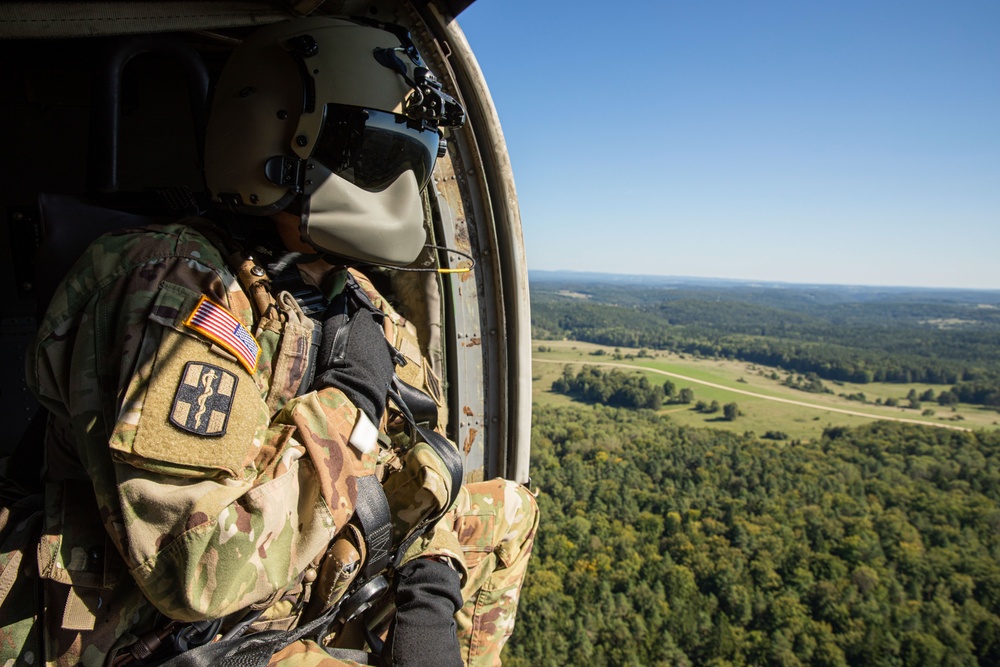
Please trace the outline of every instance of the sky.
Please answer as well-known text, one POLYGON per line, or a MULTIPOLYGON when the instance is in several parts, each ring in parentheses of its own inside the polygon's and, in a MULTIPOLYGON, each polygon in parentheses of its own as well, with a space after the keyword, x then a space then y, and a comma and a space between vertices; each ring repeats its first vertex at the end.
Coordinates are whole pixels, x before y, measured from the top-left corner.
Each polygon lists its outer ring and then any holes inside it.
POLYGON ((490 86, 507 142, 517 186, 529 269, 723 278, 804 283, 1000 289, 1000 1, 854 0, 632 0, 626 3, 558 0, 478 0, 458 18, 490 86))

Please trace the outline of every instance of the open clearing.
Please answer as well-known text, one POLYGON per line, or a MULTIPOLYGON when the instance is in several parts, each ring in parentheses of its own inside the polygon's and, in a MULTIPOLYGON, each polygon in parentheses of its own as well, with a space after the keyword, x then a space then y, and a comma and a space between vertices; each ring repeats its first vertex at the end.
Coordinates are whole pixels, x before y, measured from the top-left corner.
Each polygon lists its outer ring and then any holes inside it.
POLYGON ((637 349, 616 348, 575 341, 534 341, 533 346, 533 397, 539 403, 561 405, 573 403, 573 399, 551 392, 551 385, 567 363, 579 368, 588 364, 641 372, 656 384, 670 379, 678 389, 688 386, 694 391, 694 401, 737 402, 743 414, 733 422, 722 420, 721 413, 705 414, 694 411, 691 405, 666 405, 659 411, 683 425, 715 427, 737 432, 752 431, 762 436, 766 431, 781 431, 796 439, 816 439, 827 426, 854 426, 880 419, 888 419, 963 429, 1000 428, 1000 413, 976 406, 960 404, 955 411, 927 402, 919 409, 875 405, 874 400, 894 398, 906 405, 904 398, 913 387, 919 394, 929 388, 937 392, 951 387, 946 385, 873 383, 865 384, 823 382, 834 394, 805 392, 780 384, 788 374, 776 369, 740 361, 698 358, 665 352, 646 352, 651 356, 639 358, 637 349), (837 395, 863 393, 870 403, 848 400, 837 395), (921 411, 928 408, 936 412, 931 416, 922 416, 921 411), (776 371, 779 379, 771 379, 776 371))

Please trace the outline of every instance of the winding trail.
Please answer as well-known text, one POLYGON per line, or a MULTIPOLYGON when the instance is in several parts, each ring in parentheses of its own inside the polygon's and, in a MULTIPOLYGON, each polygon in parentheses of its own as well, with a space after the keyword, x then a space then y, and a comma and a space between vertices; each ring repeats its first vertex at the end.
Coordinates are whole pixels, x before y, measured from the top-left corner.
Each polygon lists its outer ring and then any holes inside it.
MULTIPOLYGON (((585 365, 615 367, 633 370, 641 370, 659 374, 715 388, 756 398, 784 403, 807 408, 879 420, 893 421, 945 428, 960 431, 972 431, 972 429, 953 425, 943 424, 907 418, 877 415, 863 412, 771 396, 731 387, 645 366, 620 363, 587 361, 585 365)), ((532 363, 550 363, 566 365, 574 362, 557 360, 539 359, 532 357, 532 363)))

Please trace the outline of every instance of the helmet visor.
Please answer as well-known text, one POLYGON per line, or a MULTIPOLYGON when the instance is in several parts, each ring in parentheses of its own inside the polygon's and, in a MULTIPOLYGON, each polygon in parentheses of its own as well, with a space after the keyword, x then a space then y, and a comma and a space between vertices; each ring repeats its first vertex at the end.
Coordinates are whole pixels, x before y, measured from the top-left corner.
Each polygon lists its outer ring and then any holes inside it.
POLYGON ((412 170, 421 189, 427 185, 436 160, 441 137, 436 128, 422 128, 404 116, 386 112, 328 103, 325 112, 324 124, 311 158, 320 162, 334 173, 361 188, 370 191, 380 191, 396 180, 405 170, 412 170))

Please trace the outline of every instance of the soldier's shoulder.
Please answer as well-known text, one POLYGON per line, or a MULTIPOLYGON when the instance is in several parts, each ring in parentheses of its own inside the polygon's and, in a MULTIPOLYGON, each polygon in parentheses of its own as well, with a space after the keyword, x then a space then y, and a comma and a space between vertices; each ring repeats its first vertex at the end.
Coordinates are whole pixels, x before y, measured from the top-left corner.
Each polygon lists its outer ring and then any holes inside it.
POLYGON ((45 319, 48 327, 58 328, 60 322, 71 320, 105 291, 154 294, 162 281, 189 282, 197 286, 213 280, 212 276, 221 277, 224 283, 232 282, 223 255, 224 251, 191 221, 119 230, 102 236, 91 243, 64 277, 52 296, 45 319), (115 285, 126 283, 127 287, 118 290, 115 285))
POLYGON ((154 261, 175 258, 195 260, 214 268, 224 268, 223 250, 216 246, 217 241, 209 238, 210 222, 200 219, 182 221, 121 230, 103 235, 94 241, 85 252, 83 261, 78 263, 76 269, 82 265, 94 268, 95 276, 110 277, 127 273, 138 265, 154 261))

